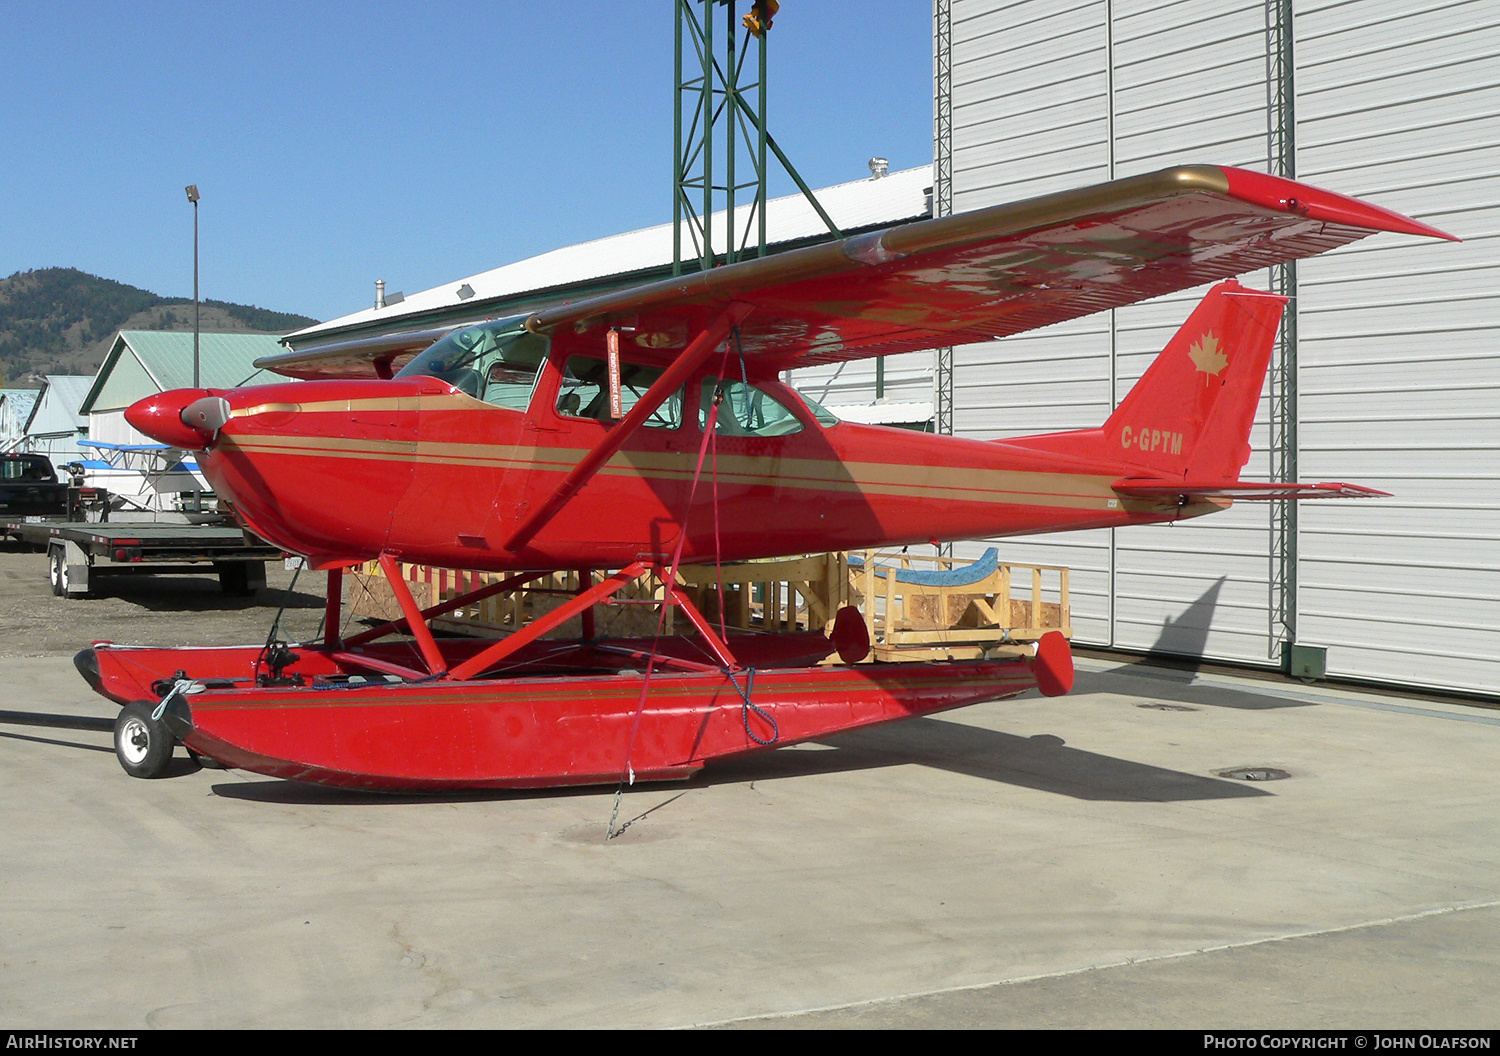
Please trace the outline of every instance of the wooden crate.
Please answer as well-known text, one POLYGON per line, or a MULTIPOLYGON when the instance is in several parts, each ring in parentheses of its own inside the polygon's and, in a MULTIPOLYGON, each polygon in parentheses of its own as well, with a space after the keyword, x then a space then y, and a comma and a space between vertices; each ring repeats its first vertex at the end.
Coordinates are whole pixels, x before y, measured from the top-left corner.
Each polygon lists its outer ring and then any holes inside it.
POLYGON ((719 624, 720 585, 723 591, 723 623, 730 628, 777 633, 800 630, 830 630, 839 608, 848 603, 848 560, 844 553, 830 553, 797 558, 686 567, 679 570, 679 579, 700 611, 714 624, 719 624))
MULTIPOLYGON (((979 657, 1020 650, 1049 630, 1071 635, 1066 567, 998 564, 977 577, 973 568, 951 559, 866 551, 861 554, 832 553, 785 559, 682 567, 677 580, 712 624, 742 631, 769 633, 831 629, 835 614, 845 605, 855 606, 863 615, 872 640, 872 659, 892 661, 979 657), (955 573, 961 583, 910 583, 901 573, 925 570, 955 573)), ((578 572, 557 572, 516 590, 497 595, 433 620, 435 627, 451 632, 490 636, 512 632, 564 602, 581 588, 578 572)), ((658 628, 663 585, 652 575, 633 584, 621 597, 595 606, 595 632, 604 637, 652 636, 658 628)), ((425 608, 500 580, 505 574, 402 565, 403 573, 418 605, 425 608)), ((390 620, 401 616, 392 591, 375 563, 350 571, 350 612, 356 617, 390 620)), ((583 632, 580 616, 547 634, 547 638, 576 638, 583 632)), ((664 633, 675 633, 675 609, 667 608, 664 633)))
MULTIPOLYGON (((519 630, 537 617, 560 606, 579 590, 579 572, 555 572, 515 590, 498 594, 434 619, 433 628, 454 633, 490 637, 519 630)), ((650 636, 656 632, 660 613, 661 583, 652 575, 629 586, 618 599, 595 607, 596 634, 608 637, 650 636)), ((403 563, 401 569, 418 607, 426 608, 489 585, 507 577, 509 573, 441 569, 403 563)), ((350 570, 350 613, 357 618, 396 620, 402 616, 393 592, 375 562, 350 570)), ((543 636, 552 639, 578 638, 582 633, 582 617, 576 617, 543 636)), ((666 633, 672 633, 673 610, 668 609, 666 633)))
POLYGON ((859 606, 871 636, 876 660, 910 660, 975 658, 1006 651, 1022 651, 1023 645, 1054 629, 1071 638, 1068 569, 1060 566, 1001 564, 993 548, 978 562, 967 564, 948 558, 865 551, 850 563, 851 602, 859 606))

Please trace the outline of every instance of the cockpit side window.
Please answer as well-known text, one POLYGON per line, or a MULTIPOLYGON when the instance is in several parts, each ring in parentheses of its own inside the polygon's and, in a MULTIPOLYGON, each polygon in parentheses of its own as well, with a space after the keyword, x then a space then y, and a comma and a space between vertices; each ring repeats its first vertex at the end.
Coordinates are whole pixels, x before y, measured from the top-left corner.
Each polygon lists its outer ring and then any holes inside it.
POLYGON ((399 372, 398 377, 430 376, 446 382, 476 398, 500 407, 525 412, 549 346, 549 339, 525 330, 520 319, 509 319, 485 323, 457 331, 444 337, 414 359, 399 372))
MULTIPOLYGON (((606 360, 583 356, 569 356, 565 364, 556 406, 557 413, 564 417, 592 419, 607 423, 616 420, 611 416, 608 368, 606 360)), ((620 383, 621 415, 627 414, 662 374, 662 369, 622 361, 620 383)), ((643 423, 647 428, 676 429, 681 426, 683 395, 680 390, 667 398, 643 423)))
POLYGON ((840 424, 840 419, 812 398, 799 392, 798 395, 819 424, 826 428, 840 424))
MULTIPOLYGON (((716 435, 762 437, 785 436, 802 431, 804 426, 791 409, 764 389, 735 380, 722 381, 723 398, 715 426, 716 435)), ((699 424, 706 427, 708 412, 720 383, 710 378, 702 386, 699 404, 699 424)))
POLYGON ((545 337, 527 332, 502 341, 495 354, 482 359, 485 381, 482 398, 485 402, 519 411, 526 411, 541 365, 546 359, 549 343, 545 337))

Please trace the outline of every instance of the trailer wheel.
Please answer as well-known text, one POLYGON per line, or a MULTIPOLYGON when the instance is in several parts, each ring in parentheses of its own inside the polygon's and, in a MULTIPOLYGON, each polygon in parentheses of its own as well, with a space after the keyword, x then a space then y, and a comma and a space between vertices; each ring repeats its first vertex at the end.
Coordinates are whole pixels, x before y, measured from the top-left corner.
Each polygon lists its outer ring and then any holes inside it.
POLYGON ((161 722, 152 718, 153 704, 138 701, 123 705, 115 724, 114 744, 117 757, 123 769, 132 777, 148 779, 162 776, 172 761, 176 740, 161 722))
POLYGON ((247 565, 243 562, 219 562, 215 566, 223 593, 230 596, 246 596, 253 595, 254 591, 250 584, 250 578, 247 565))
POLYGON ((91 589, 78 592, 70 592, 71 577, 66 546, 49 546, 49 580, 53 594, 66 599, 91 596, 91 589))

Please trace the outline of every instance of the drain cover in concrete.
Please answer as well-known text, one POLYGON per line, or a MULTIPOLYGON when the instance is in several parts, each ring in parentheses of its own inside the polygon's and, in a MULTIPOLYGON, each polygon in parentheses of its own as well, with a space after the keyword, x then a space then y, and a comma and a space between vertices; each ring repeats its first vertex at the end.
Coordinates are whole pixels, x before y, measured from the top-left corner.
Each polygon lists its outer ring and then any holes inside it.
POLYGON ((1254 781, 1268 781, 1285 779, 1291 776, 1287 771, 1277 768, 1262 766, 1241 766, 1214 771, 1216 776, 1241 780, 1254 781))

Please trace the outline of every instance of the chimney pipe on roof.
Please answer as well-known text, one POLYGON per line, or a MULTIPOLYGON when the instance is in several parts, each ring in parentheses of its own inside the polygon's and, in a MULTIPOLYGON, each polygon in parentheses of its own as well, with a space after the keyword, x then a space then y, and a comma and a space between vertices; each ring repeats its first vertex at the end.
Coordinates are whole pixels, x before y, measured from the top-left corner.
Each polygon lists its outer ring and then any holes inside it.
POLYGON ((374 308, 378 310, 386 307, 385 287, 385 283, 383 279, 377 279, 375 282, 375 299, 374 308))

